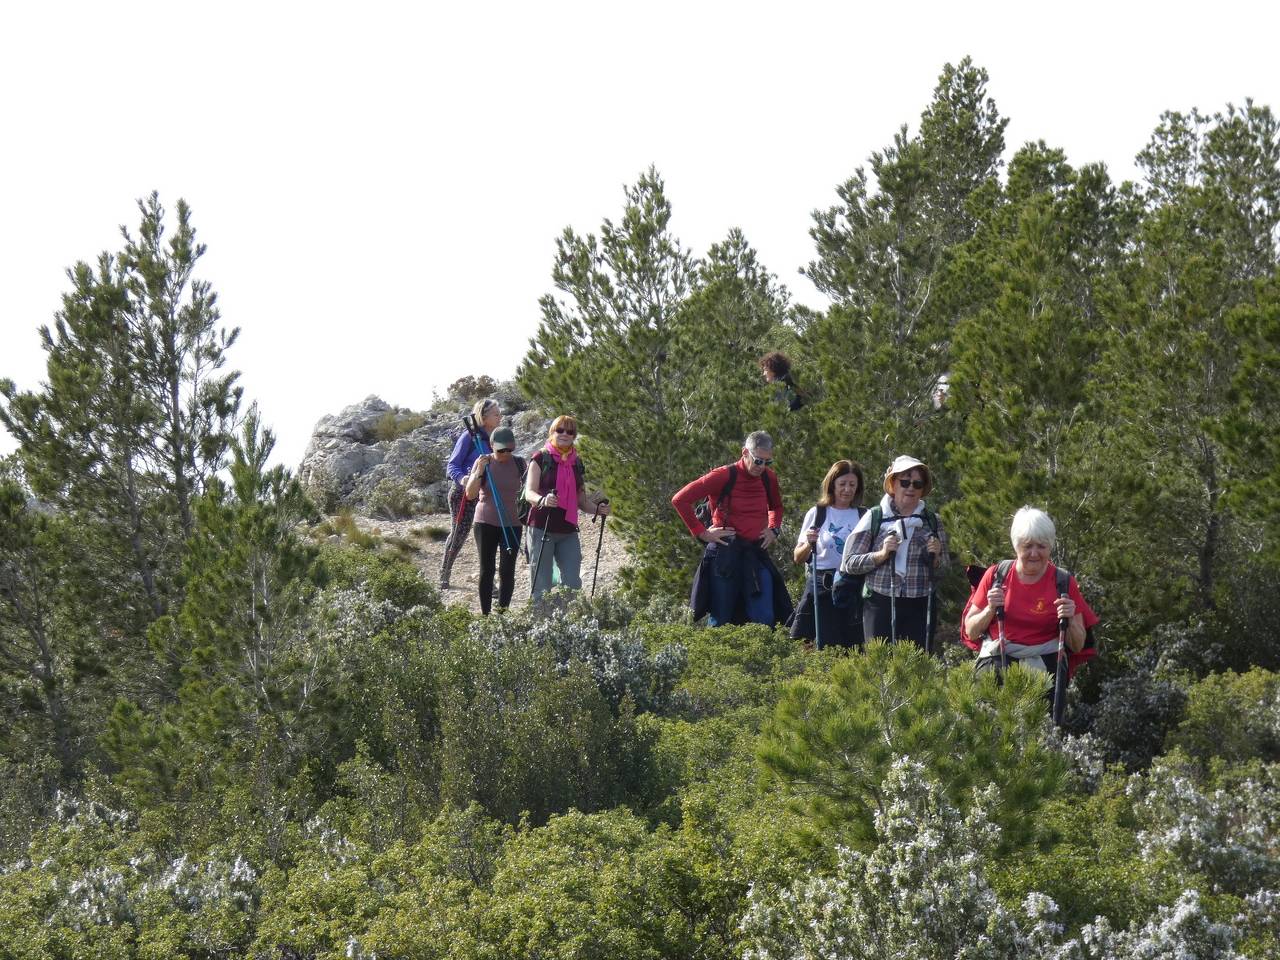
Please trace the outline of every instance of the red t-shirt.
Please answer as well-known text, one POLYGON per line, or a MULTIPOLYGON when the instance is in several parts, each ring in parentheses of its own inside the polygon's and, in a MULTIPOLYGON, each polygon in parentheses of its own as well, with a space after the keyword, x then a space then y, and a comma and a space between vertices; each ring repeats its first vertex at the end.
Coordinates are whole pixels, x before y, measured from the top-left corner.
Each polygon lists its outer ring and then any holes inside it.
MULTIPOLYGON (((1028 645, 1036 645, 1055 640, 1058 635, 1058 620, 1054 602, 1057 597, 1055 564, 1050 563, 1038 581, 1031 584, 1020 583, 1015 567, 1010 567, 1003 584, 1005 599, 1005 636, 1007 642, 1028 645)), ((987 608, 987 595, 995 578, 997 567, 993 565, 987 569, 974 591, 962 615, 962 621, 967 618, 970 610, 987 608)), ((1068 593, 1082 617, 1086 629, 1097 624, 1099 619, 1084 599, 1073 575, 1069 580, 1068 593)), ((998 622, 994 618, 987 632, 992 638, 998 637, 998 622)))
POLYGON ((753 477, 747 471, 743 461, 738 461, 736 481, 723 506, 716 504, 729 476, 729 465, 719 467, 685 486, 673 496, 672 503, 691 533, 696 537, 707 529, 694 515, 694 506, 699 501, 708 497, 712 507, 712 522, 714 526, 731 527, 742 541, 755 541, 770 527, 781 527, 782 509, 776 476, 767 467, 762 477, 753 477), (776 509, 769 509, 770 495, 766 494, 765 482, 769 483, 776 509))

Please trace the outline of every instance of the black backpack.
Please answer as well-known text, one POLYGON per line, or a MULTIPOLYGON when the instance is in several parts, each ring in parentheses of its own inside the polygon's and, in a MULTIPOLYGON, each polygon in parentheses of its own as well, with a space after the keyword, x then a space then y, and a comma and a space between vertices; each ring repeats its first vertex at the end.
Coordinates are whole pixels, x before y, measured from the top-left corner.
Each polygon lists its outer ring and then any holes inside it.
MULTIPOLYGON (((838 567, 832 579, 831 602, 836 608, 845 608, 856 605, 864 589, 865 575, 844 574, 838 567)), ((815 508, 815 520, 813 526, 821 530, 827 515, 828 505, 818 503, 815 508)), ((866 508, 859 507, 859 520, 866 512, 866 508)))
MULTIPOLYGON (((729 473, 726 481, 716 500, 716 510, 720 509, 729 498, 737 477, 738 466, 736 462, 728 467, 729 473)), ((711 527, 713 514, 710 497, 701 499, 694 507, 694 516, 706 527, 711 527)), ((767 504, 770 511, 776 511, 778 507, 778 500, 774 489, 769 480, 770 473, 766 470, 762 475, 765 488, 767 504)))

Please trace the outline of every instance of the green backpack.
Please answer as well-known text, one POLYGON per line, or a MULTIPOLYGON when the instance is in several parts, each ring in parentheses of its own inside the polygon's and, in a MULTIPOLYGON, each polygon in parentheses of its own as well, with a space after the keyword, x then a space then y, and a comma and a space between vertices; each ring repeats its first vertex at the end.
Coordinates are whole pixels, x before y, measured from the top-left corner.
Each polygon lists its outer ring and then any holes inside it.
MULTIPOLYGON (((873 545, 883 521, 883 507, 878 503, 869 509, 870 519, 869 528, 872 532, 871 541, 873 545)), ((935 513, 925 506, 921 515, 932 536, 937 537, 939 532, 938 520, 935 513)), ((863 585, 862 594, 864 599, 870 599, 872 592, 869 579, 863 585)))

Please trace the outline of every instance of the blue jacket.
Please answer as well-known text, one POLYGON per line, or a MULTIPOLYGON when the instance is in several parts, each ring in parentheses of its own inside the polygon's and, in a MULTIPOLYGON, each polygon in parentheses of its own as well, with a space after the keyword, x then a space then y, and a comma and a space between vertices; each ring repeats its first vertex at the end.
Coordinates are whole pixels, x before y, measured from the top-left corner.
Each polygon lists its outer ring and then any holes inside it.
MULTIPOLYGON (((479 455, 475 445, 468 432, 464 430, 457 439, 452 453, 447 463, 446 471, 447 477, 457 484, 462 485, 479 455)), ((485 452, 490 450, 489 435, 482 427, 479 432, 485 452)))

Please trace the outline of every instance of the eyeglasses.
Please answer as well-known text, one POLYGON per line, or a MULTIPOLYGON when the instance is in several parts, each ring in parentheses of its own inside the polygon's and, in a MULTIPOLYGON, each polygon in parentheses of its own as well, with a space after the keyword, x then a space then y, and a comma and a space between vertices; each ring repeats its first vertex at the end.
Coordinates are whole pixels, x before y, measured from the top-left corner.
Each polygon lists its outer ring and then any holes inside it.
POLYGON ((576 435, 576 429, 561 427, 557 427, 553 431, 558 434, 565 434, 571 436, 576 435))
POLYGON ((919 490, 925 488, 925 482, 924 480, 899 477, 897 482, 905 489, 913 488, 919 490))
POLYGON ((773 458, 762 459, 753 455, 751 458, 755 466, 771 466, 774 462, 773 458))

